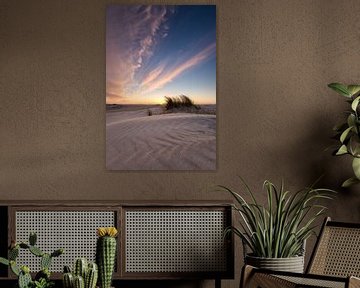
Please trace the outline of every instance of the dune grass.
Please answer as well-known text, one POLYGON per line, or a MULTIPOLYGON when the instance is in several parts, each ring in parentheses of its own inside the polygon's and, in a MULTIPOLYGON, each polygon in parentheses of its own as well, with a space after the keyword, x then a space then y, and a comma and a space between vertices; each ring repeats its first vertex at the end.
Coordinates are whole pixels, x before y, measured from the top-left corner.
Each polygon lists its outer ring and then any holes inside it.
POLYGON ((180 109, 183 108, 191 108, 200 109, 200 107, 199 106, 194 104, 193 100, 191 100, 188 96, 184 95, 180 95, 178 96, 172 96, 174 97, 169 96, 165 96, 165 102, 164 106, 166 110, 180 109))

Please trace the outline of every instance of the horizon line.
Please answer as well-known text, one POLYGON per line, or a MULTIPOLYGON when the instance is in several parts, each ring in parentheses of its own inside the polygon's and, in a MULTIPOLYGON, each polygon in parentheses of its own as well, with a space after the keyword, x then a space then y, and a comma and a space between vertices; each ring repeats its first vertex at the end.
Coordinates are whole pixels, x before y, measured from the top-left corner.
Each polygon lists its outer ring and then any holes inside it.
MULTIPOLYGON (((106 103, 106 105, 158 105, 162 106, 160 105, 165 105, 165 103, 160 104, 152 103, 154 104, 148 103, 135 103, 131 104, 127 103, 126 104, 114 103, 106 103)), ((216 103, 195 103, 195 105, 216 105, 216 103)))

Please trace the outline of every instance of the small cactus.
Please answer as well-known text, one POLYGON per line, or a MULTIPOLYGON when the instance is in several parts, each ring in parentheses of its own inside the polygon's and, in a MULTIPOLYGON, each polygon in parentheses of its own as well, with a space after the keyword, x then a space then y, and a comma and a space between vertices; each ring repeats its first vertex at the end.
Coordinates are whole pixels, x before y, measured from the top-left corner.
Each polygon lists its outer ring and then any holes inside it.
POLYGON ((86 258, 80 258, 75 261, 74 273, 76 276, 80 276, 84 279, 85 279, 86 273, 88 267, 88 263, 86 258))
POLYGON ((11 242, 8 253, 8 259, 0 257, 0 263, 9 266, 12 271, 18 278, 18 284, 19 288, 39 287, 51 287, 52 282, 50 280, 50 273, 49 269, 51 264, 52 258, 59 256, 64 253, 63 249, 59 249, 50 254, 42 252, 36 245, 37 237, 35 233, 30 233, 29 240, 29 244, 23 242, 17 243, 13 240, 11 242), (30 250, 28 251, 37 257, 41 257, 41 264, 40 262, 41 270, 35 275, 35 281, 33 281, 30 274, 30 270, 28 266, 22 266, 21 268, 17 265, 16 260, 19 254, 20 249, 30 250))
POLYGON ((85 288, 95 288, 96 286, 97 281, 98 277, 98 267, 96 263, 89 263, 87 273, 86 271, 85 284, 85 288))
POLYGON ((73 286, 75 288, 85 288, 85 285, 84 280, 82 276, 77 275, 77 276, 74 277, 73 286))
POLYGON ((97 234, 99 237, 97 241, 96 254, 96 258, 99 270, 99 280, 101 288, 110 288, 111 286, 112 276, 114 269, 116 254, 116 241, 117 231, 115 227, 108 227, 104 228, 97 228, 97 234))
POLYGON ((63 280, 63 284, 64 288, 95 288, 97 283, 98 275, 98 269, 95 263, 88 263, 87 259, 83 258, 77 258, 74 264, 74 271, 72 274, 69 266, 64 266, 63 280))
POLYGON ((72 273, 64 273, 62 278, 63 282, 63 287, 66 288, 73 288, 74 284, 74 275, 73 277, 72 273))

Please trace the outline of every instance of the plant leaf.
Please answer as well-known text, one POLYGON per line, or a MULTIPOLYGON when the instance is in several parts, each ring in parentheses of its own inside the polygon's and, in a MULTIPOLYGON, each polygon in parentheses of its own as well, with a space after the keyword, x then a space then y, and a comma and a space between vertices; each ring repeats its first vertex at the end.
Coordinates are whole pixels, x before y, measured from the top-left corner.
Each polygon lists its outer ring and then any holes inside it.
POLYGON ((341 143, 345 143, 343 142, 347 139, 346 138, 351 130, 352 130, 353 126, 348 127, 341 135, 340 138, 341 143))
POLYGON ((360 92, 360 85, 358 85, 352 84, 354 85, 349 85, 348 84, 347 89, 351 96, 353 96, 360 92))
POLYGON ((339 94, 348 98, 351 98, 351 95, 346 86, 340 83, 331 83, 327 85, 329 86, 328 87, 332 89, 338 93, 339 94))
POLYGON ((356 177, 356 178, 360 180, 360 158, 354 157, 352 164, 352 166, 354 173, 356 177))
POLYGON ((1 257, 0 258, 0 263, 5 265, 9 265, 9 260, 5 258, 1 257))
POLYGON ((355 118, 356 120, 356 116, 352 113, 350 113, 347 119, 347 123, 350 128, 350 126, 354 126, 356 125, 355 118))
POLYGON ((353 177, 348 179, 342 183, 342 187, 347 188, 353 185, 358 184, 360 183, 360 180, 355 177, 353 177))
POLYGON ((336 155, 343 155, 348 153, 348 149, 347 149, 346 145, 342 145, 338 150, 336 153, 336 155))
POLYGON ((352 102, 351 107, 353 111, 357 111, 356 110, 360 100, 360 96, 356 97, 352 102))

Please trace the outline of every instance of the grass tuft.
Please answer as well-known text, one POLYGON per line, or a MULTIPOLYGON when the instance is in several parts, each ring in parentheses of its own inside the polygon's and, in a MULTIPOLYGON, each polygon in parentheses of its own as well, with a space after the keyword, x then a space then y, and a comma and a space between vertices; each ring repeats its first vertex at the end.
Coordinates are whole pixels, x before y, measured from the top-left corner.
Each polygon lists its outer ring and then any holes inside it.
POLYGON ((199 106, 194 104, 193 100, 191 100, 188 96, 184 95, 178 95, 180 96, 175 96, 173 97, 169 96, 165 96, 165 105, 164 105, 166 110, 178 109, 185 108, 191 108, 200 109, 200 107, 199 106))

